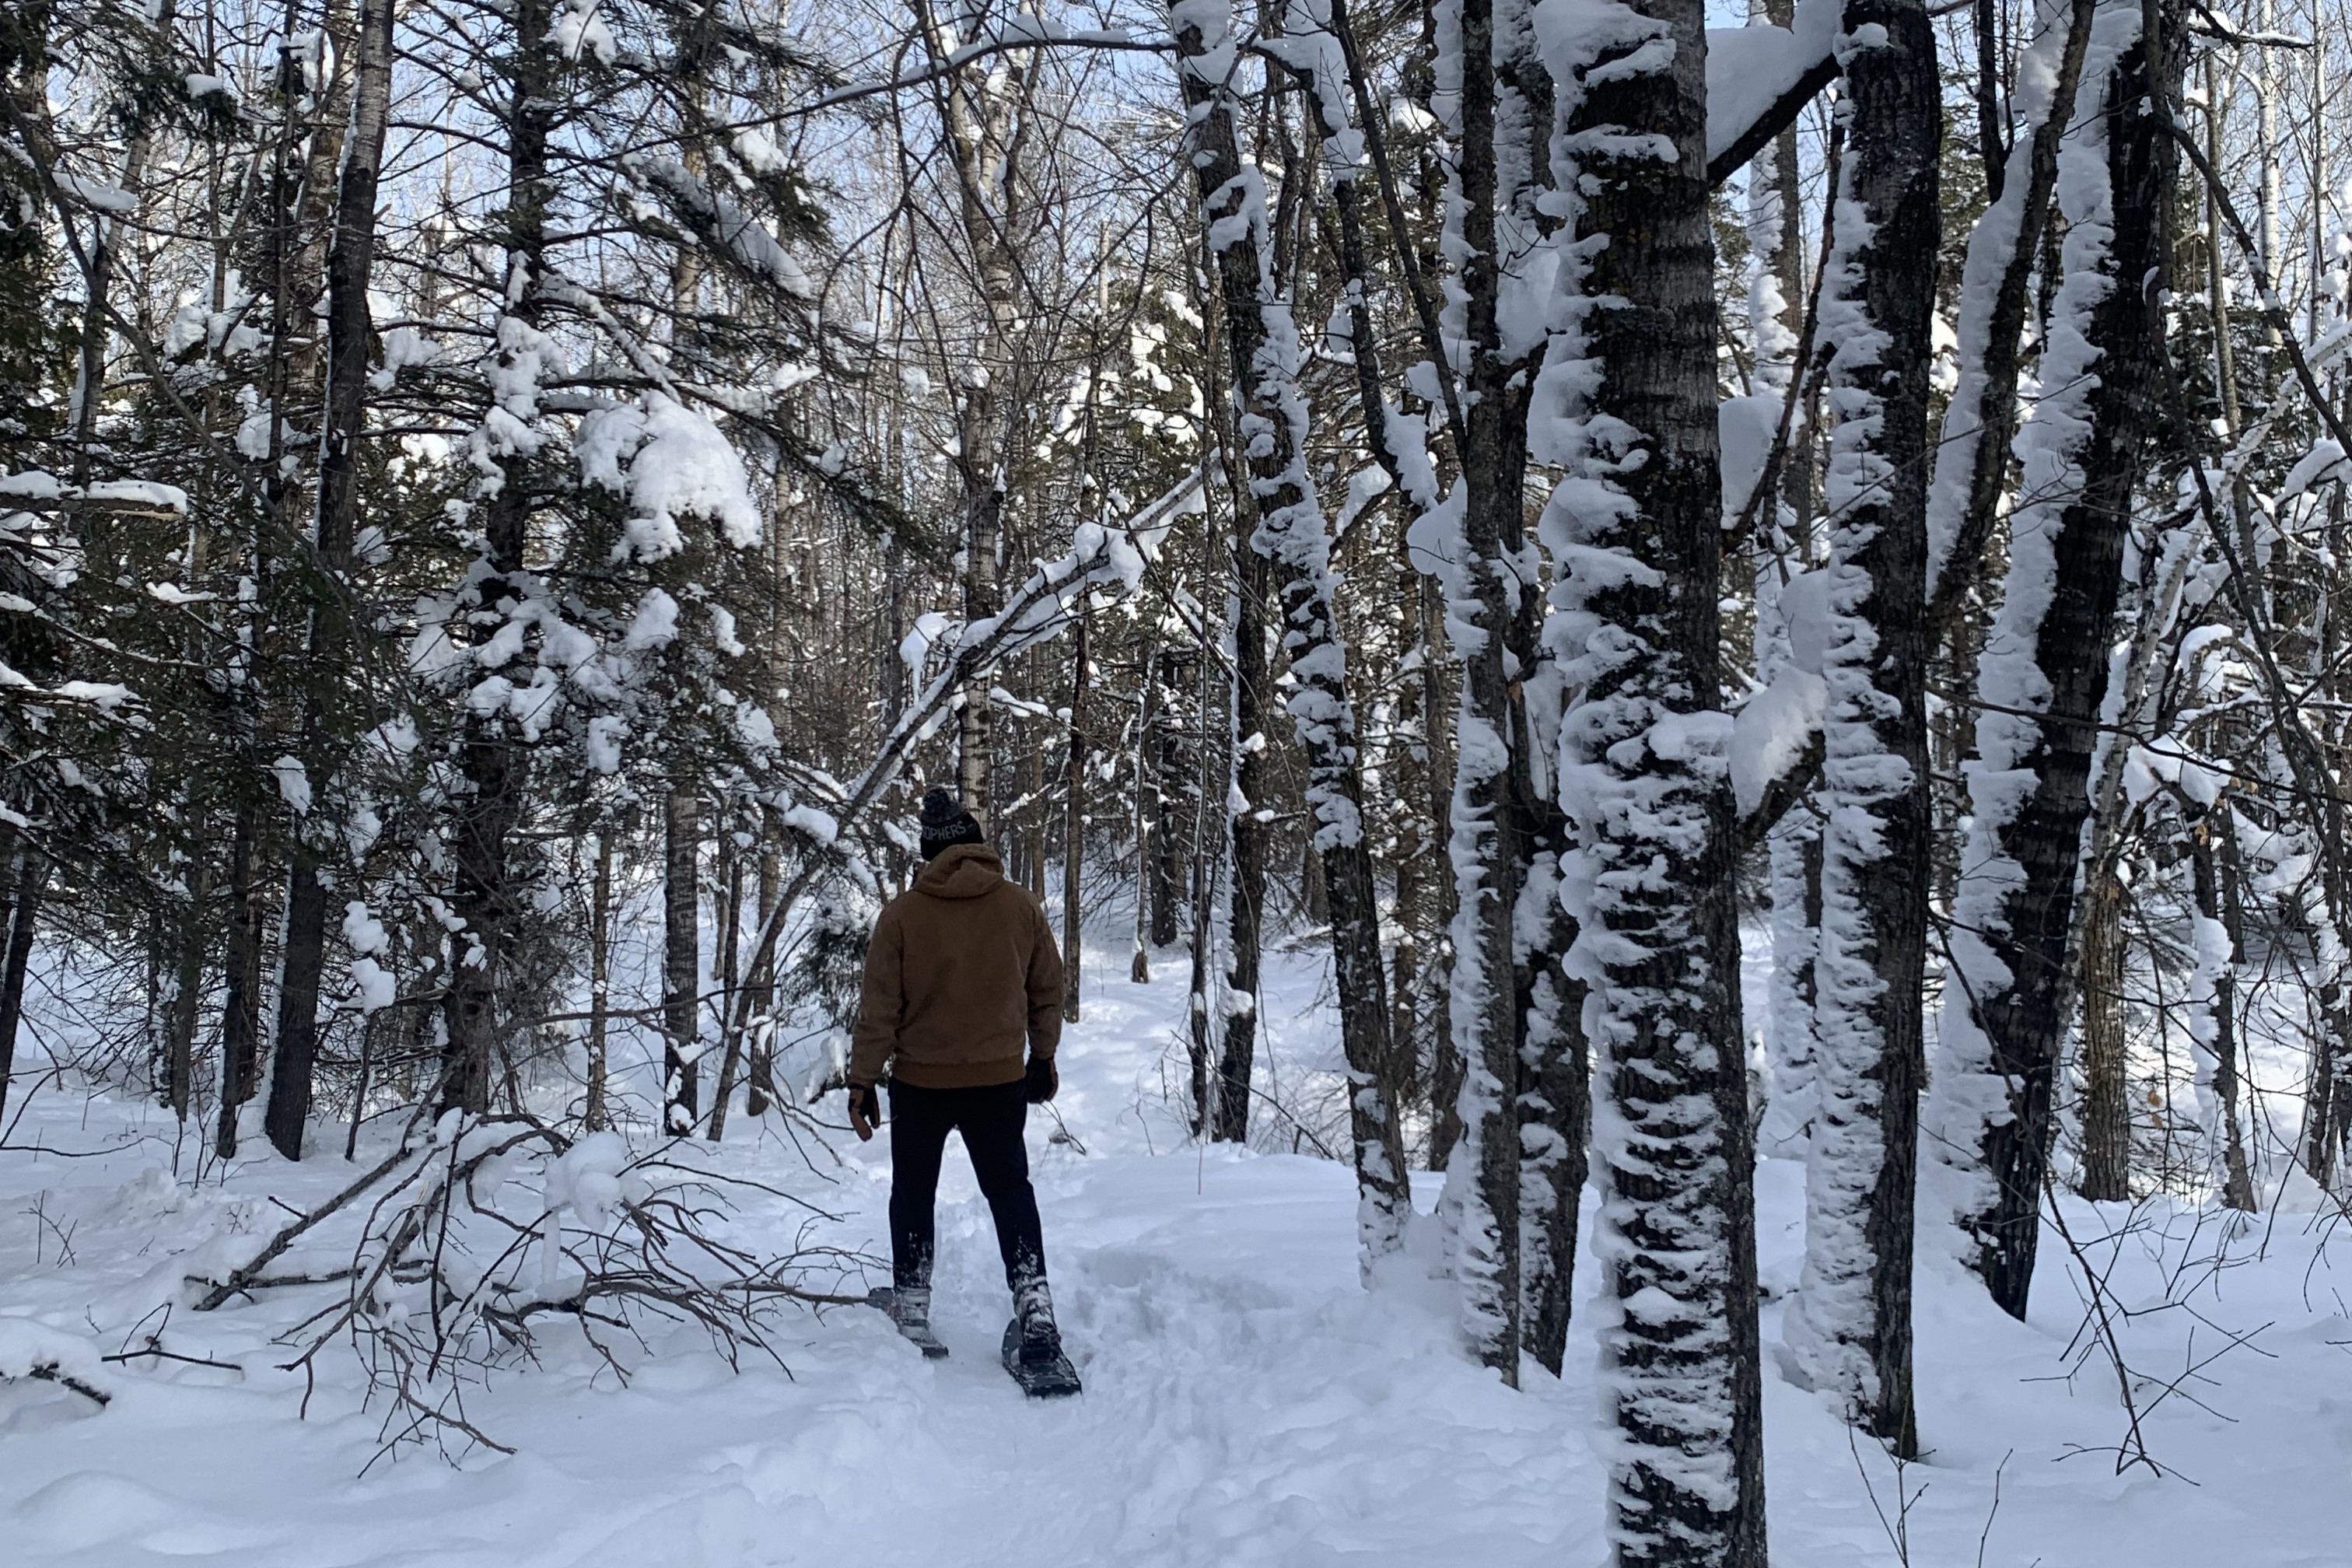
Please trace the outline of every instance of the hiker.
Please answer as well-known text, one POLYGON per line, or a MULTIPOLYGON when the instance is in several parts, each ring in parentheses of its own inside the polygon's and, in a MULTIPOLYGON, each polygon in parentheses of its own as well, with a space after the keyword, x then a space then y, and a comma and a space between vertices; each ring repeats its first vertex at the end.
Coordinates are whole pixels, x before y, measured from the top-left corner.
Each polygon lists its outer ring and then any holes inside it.
POLYGON ((993 1215, 1024 1367, 1066 1365, 1046 1280, 1040 1217, 1029 1176, 1024 1130, 1028 1104, 1052 1100, 1059 1084, 1054 1058, 1060 1034, 1065 968, 1043 910, 1028 892, 1008 880, 977 819, 944 790, 934 788, 922 800, 919 845, 925 863, 910 889, 882 910, 868 947, 848 1079, 850 1122, 863 1141, 884 1121, 877 1086, 887 1077, 892 1172, 889 1205, 894 1269, 891 1311, 900 1329, 931 1353, 945 1353, 929 1329, 935 1192, 948 1133, 959 1131, 993 1215))

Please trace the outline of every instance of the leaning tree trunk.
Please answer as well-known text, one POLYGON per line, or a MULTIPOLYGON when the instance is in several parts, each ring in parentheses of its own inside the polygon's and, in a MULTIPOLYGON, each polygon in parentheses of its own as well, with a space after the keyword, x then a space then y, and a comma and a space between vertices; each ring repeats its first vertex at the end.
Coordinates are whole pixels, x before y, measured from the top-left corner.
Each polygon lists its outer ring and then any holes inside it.
MULTIPOLYGON (((367 296, 373 269, 379 176, 389 113, 393 54, 392 0, 362 0, 351 132, 342 157, 331 251, 327 261, 328 349, 317 532, 318 567, 330 577, 311 612, 301 702, 306 765, 315 801, 337 761, 333 747, 320 742, 339 728, 326 723, 314 693, 331 679, 347 656, 346 612, 334 589, 349 568, 359 509, 359 443, 364 424, 371 326, 367 296)), ((266 1129, 272 1142, 286 1158, 299 1160, 311 1102, 328 908, 316 846, 305 840, 299 825, 289 849, 279 1005, 266 1129)))
POLYGON ((2069 224, 2040 382, 2045 393, 2018 440, 2025 458, 2001 606, 1979 661, 1978 767, 1969 779, 1972 822, 1950 938, 1954 972, 1942 1016, 1928 1146, 1959 1175, 1955 1214, 1965 1234, 1966 1258, 2005 1311, 2024 1317, 2035 1260, 2057 1065, 2073 998, 2067 960, 2091 780, 2135 483, 2158 393, 2163 323, 2155 295, 2175 149, 2148 98, 2174 88, 2179 58, 2169 37, 2141 37, 2141 6, 2119 2, 2100 7, 2082 67, 2083 79, 2102 84, 2097 114, 2079 120, 2061 154, 2057 195, 2069 224))
POLYGON ((1578 243, 1560 248, 1562 322, 1538 409, 1569 468, 1544 520, 1555 559, 1568 563, 1554 634, 1564 681, 1580 694, 1562 721, 1560 795, 1578 847, 1562 874, 1567 901, 1580 925, 1575 968, 1589 978, 1601 1235, 1611 1310, 1600 1326, 1602 1408, 1612 1432, 1610 1532, 1617 1563, 1667 1568, 1764 1568, 1766 1552, 1753 1194, 1734 882, 1734 803, 1722 756, 1728 731, 1720 718, 1720 486, 1712 237, 1705 172, 1706 18, 1699 0, 1642 0, 1611 31, 1578 37, 1554 58, 1566 122, 1555 182, 1578 243))
POLYGON ((1805 1264, 1786 1335, 1801 1373, 1905 1459, 1918 1453, 1912 1391, 1911 1260, 1932 822, 1926 710, 1926 448, 1938 214, 1939 93, 1934 34, 1921 0, 1848 0, 1842 26, 1854 46, 1843 55, 1849 134, 1838 196, 1844 216, 1827 270, 1820 317, 1836 408, 1824 500, 1830 521, 1824 766, 1820 790, 1822 876, 1816 985, 1815 1128, 1809 1150, 1805 1264))
POLYGON ((2037 0, 2037 31, 2021 61, 2014 103, 2021 132, 2007 155, 2005 174, 1969 237, 1957 323, 1958 376, 1944 413, 1929 498, 1927 591, 1939 630, 1956 618, 1985 556, 2010 462, 2030 292, 2055 187, 2061 144, 2072 123, 2097 0, 2037 0))
MULTIPOLYGON (((1297 382, 1304 359, 1298 331, 1275 275, 1273 245, 1258 172, 1242 163, 1234 139, 1234 101, 1227 84, 1195 62, 1229 49, 1230 16, 1203 16, 1198 7, 1171 10, 1191 116, 1190 152, 1223 294, 1225 344, 1253 508, 1235 526, 1254 521, 1247 556, 1280 570, 1285 645, 1295 686, 1288 708, 1307 762, 1306 797, 1329 909, 1359 1194, 1359 1234, 1365 1266, 1401 1247, 1411 1203, 1397 1104, 1384 1089, 1391 1052, 1374 872, 1363 831, 1356 724, 1344 647, 1337 629, 1328 531, 1308 466, 1307 406, 1297 382)), ((1245 758, 1263 752, 1263 742, 1243 746, 1245 758)))

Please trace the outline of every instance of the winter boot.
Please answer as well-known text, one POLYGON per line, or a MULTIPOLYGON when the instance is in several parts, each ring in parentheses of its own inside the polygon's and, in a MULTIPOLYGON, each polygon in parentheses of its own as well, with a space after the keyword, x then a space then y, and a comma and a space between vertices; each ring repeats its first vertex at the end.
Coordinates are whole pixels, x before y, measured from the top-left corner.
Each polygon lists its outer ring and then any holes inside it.
POLYGON ((889 1314, 899 1330, 910 1338, 921 1338, 929 1334, 931 1289, 928 1285, 915 1287, 898 1287, 892 1292, 889 1314))
POLYGON ((928 1284, 902 1288, 878 1287, 868 1293, 869 1303, 886 1311, 901 1335, 918 1346, 928 1360, 947 1357, 950 1349, 934 1332, 929 1324, 931 1292, 928 1284))
POLYGON ((1062 1356, 1062 1347, 1048 1286, 1043 1277, 1024 1281, 1015 1290, 1015 1319, 1020 1333, 1020 1360, 1030 1366, 1041 1366, 1055 1362, 1062 1356))

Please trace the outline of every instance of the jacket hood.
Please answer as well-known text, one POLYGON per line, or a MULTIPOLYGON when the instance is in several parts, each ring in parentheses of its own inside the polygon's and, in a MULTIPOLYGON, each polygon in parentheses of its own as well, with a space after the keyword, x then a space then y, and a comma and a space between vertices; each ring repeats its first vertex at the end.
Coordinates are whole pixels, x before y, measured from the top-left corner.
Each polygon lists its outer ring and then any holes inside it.
POLYGON ((914 881, 915 889, 929 896, 945 899, 970 899, 984 895, 1003 880, 1002 862, 996 851, 984 844, 960 844, 944 850, 926 864, 914 881))

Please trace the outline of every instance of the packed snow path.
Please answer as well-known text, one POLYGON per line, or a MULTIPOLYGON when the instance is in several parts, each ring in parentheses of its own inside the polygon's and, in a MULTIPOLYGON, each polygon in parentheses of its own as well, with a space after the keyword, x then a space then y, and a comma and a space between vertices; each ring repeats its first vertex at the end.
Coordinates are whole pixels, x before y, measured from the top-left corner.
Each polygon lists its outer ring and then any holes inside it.
MULTIPOLYGON (((511 1371, 467 1400, 468 1414, 518 1452, 446 1464, 428 1448, 377 1464, 379 1419, 359 1409, 356 1371, 332 1355, 310 1403, 270 1338, 321 1299, 289 1291, 205 1316, 174 1311, 171 1344, 244 1370, 150 1363, 106 1367, 106 1410, 47 1382, 0 1383, 0 1559, 12 1568, 218 1562, 251 1568, 850 1563, 1079 1565, 1597 1564, 1604 1556, 1589 1331, 1570 1340, 1568 1378, 1510 1394, 1455 1350, 1439 1288, 1415 1278, 1358 1289, 1349 1173, 1325 1160, 1175 1146, 1158 1086, 1181 986, 1133 987, 1108 969, 1088 973, 1087 1022, 1069 1031, 1061 1110, 1084 1154, 1034 1120, 1032 1142, 1064 1330, 1087 1384, 1082 1400, 1031 1404, 994 1363, 1007 1305, 985 1211, 958 1155, 942 1187, 938 1321, 953 1358, 929 1364, 873 1310, 835 1308, 791 1321, 785 1361, 731 1372, 696 1331, 662 1340, 625 1386, 563 1340, 541 1369, 511 1371)), ((2276 1324, 2213 1366, 2147 1420, 2150 1448, 2187 1479, 2114 1473, 2123 1419, 2112 1373, 2095 1355, 2069 1384, 2062 1354, 2081 1314, 2053 1238, 2031 1326, 2011 1324, 1933 1256, 1919 1277, 1919 1402, 1930 1460, 1908 1470, 1910 1562, 1931 1567, 2047 1566, 2341 1568, 2341 1480, 2352 1454, 2352 1335, 2309 1215, 2281 1215, 2195 1302, 2206 1320, 2235 1332, 2276 1324)), ((270 1194, 299 1206, 349 1179, 336 1149, 294 1168, 263 1154, 194 1194, 167 1177, 169 1119, 113 1099, 46 1089, 10 1140, 96 1157, 0 1152, 0 1363, 32 1320, 110 1352, 176 1291, 191 1257, 275 1227, 270 1194)), ((1811 1568, 1896 1562, 1862 1477, 1895 1514, 1893 1468, 1767 1368, 1769 1484, 1775 1559, 1811 1568)), ((824 1197, 845 1220, 810 1239, 880 1250, 887 1145, 844 1145, 847 1166, 828 1190, 772 1131, 720 1151, 726 1168, 824 1197)), ((1763 1277, 1776 1291, 1792 1284, 1801 1254, 1801 1166, 1772 1160, 1759 1179, 1763 1277)), ((1286 963, 1267 993, 1277 1070, 1303 1073, 1330 1045, 1303 1037, 1319 975, 1286 963)), ((2146 1370, 2167 1377, 2221 1344, 2221 1332, 2174 1310, 2136 1322, 2129 1347, 2146 1370)), ((2155 1246, 2131 1243, 2116 1278, 2127 1302, 2161 1297, 2155 1246)), ((779 1199, 769 1217, 781 1247, 804 1215, 779 1199)), ((2212 1226, 2169 1258, 2210 1251, 2212 1226)))

